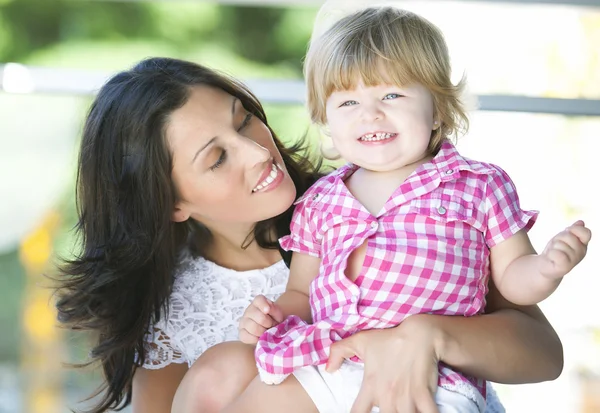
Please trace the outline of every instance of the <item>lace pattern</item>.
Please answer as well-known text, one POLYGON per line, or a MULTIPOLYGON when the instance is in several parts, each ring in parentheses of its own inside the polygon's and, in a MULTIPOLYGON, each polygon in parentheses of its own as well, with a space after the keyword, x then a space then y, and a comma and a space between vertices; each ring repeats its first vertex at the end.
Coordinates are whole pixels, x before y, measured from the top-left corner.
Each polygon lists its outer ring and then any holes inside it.
POLYGON ((239 272, 221 267, 200 257, 194 258, 187 254, 183 259, 176 274, 168 312, 146 337, 147 344, 147 355, 143 368, 160 369, 172 363, 186 363, 190 365, 207 349, 221 342, 237 340, 238 336, 237 325, 244 311, 256 295, 262 294, 274 301, 285 289, 289 271, 282 261, 264 269, 239 272))
MULTIPOLYGON (((176 275, 168 313, 152 330, 146 337, 147 347, 147 356, 143 367, 149 369, 161 369, 172 363, 187 363, 189 367, 205 350, 221 342, 237 340, 238 336, 237 327, 243 312, 257 294, 262 294, 273 300, 283 293, 290 272, 283 261, 264 269, 240 272, 221 267, 200 257, 196 258, 186 255, 182 260, 176 275)), ((485 413, 506 413, 491 385, 488 383, 485 413)))

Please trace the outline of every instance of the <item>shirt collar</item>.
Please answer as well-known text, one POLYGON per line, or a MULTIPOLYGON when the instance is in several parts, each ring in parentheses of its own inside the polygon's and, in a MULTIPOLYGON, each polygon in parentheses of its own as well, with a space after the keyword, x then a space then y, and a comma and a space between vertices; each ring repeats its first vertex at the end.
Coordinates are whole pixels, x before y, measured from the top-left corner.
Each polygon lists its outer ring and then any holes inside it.
MULTIPOLYGON (((431 161, 427 162, 419 167, 407 180, 416 179, 422 182, 426 180, 428 181, 443 182, 451 181, 459 178, 462 171, 466 171, 476 174, 487 174, 495 171, 490 165, 475 161, 462 156, 455 147, 448 139, 444 139, 438 152, 431 161)), ((334 184, 339 180, 344 181, 359 168, 356 164, 348 163, 343 165, 321 179, 294 203, 298 204, 306 200, 315 201, 330 192, 338 190, 334 184), (329 185, 325 184, 326 181, 329 185)))
POLYGON ((437 173, 444 181, 456 179, 460 175, 460 171, 466 171, 477 174, 488 174, 494 170, 489 165, 463 157, 452 143, 448 139, 444 139, 440 149, 433 159, 422 166, 431 173, 437 173))
MULTIPOLYGON (((489 165, 463 157, 458 151, 453 143, 449 139, 444 139, 439 151, 432 160, 422 165, 425 169, 431 173, 437 172, 440 176, 456 176, 460 175, 460 171, 468 171, 477 174, 486 174, 494 171, 489 165)), ((333 172, 330 176, 339 178, 343 181, 350 175, 356 171, 359 167, 351 163, 347 163, 333 172)))

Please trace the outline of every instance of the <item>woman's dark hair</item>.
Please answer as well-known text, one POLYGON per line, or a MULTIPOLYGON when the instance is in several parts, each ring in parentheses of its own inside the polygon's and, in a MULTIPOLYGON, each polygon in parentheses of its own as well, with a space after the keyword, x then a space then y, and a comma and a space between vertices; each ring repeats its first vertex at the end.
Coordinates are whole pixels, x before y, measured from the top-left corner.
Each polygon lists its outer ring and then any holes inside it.
MULTIPOLYGON (((75 258, 62 262, 57 293, 58 320, 73 329, 93 331, 95 339, 88 364, 101 363, 105 381, 92 397, 99 396, 97 403, 89 412, 103 412, 111 409, 120 410, 131 402, 132 379, 136 368, 146 360, 145 335, 167 310, 179 253, 186 248, 200 256, 210 240, 210 232, 199 223, 192 220, 178 224, 170 220, 177 196, 171 177, 172 159, 164 134, 169 116, 187 102, 192 86, 206 85, 218 88, 239 99, 246 109, 267 125, 266 116, 260 102, 245 86, 236 80, 194 63, 166 58, 152 58, 140 62, 131 69, 117 74, 102 87, 92 105, 85 123, 78 162, 77 185, 77 204, 79 220, 75 229, 82 247, 75 258)), ((314 181, 317 168, 313 168, 306 157, 298 156, 301 147, 285 149, 274 134, 277 146, 300 196, 314 181)), ((272 239, 271 232, 275 227, 278 237, 288 233, 292 210, 291 206, 285 213, 255 225, 253 241, 265 248, 278 248, 278 243, 272 239)))

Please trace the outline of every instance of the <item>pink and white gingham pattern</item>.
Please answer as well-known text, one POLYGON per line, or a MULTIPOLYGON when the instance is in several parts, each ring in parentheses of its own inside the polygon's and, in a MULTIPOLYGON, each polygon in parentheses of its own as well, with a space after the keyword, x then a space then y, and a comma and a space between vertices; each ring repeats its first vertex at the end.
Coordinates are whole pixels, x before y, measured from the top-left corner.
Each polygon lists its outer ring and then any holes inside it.
MULTIPOLYGON (((322 258, 320 272, 311 284, 309 293, 313 319, 311 326, 294 315, 266 332, 259 340, 256 351, 257 364, 263 380, 278 382, 299 367, 326 363, 330 344, 362 330, 397 326, 408 316, 421 313, 469 316, 479 314, 484 310, 489 272, 489 248, 523 229, 528 230, 535 222, 537 211, 522 211, 514 184, 503 170, 494 165, 473 161, 461 156, 449 141, 445 141, 434 159, 421 166, 394 192, 377 217, 370 214, 349 192, 343 182, 358 167, 347 165, 319 180, 298 200, 291 226, 291 234, 280 240, 282 248, 322 258), (367 249, 363 268, 354 283, 344 273, 350 253, 366 241, 367 249)), ((463 393, 474 386, 485 398, 485 381, 460 374, 440 364, 439 386, 463 393)))

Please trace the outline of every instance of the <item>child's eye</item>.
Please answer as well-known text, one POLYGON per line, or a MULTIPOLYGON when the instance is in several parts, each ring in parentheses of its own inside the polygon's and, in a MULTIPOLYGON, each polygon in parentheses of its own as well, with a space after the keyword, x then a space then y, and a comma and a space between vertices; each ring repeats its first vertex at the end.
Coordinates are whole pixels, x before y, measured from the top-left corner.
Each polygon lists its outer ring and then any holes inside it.
POLYGON ((348 106, 352 106, 357 104, 359 103, 353 100, 349 100, 351 101, 346 101, 341 104, 340 107, 348 106))
POLYGON ((397 98, 403 97, 404 96, 397 93, 390 93, 386 95, 385 95, 383 99, 384 100, 396 99, 397 98))

